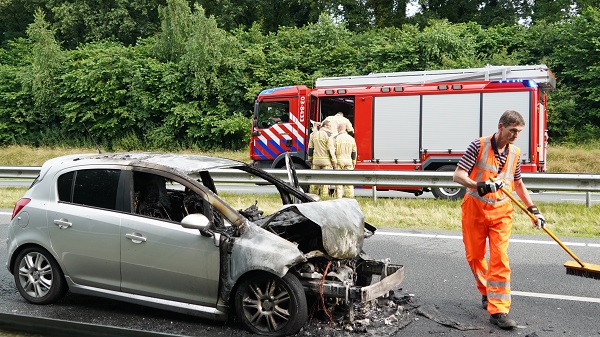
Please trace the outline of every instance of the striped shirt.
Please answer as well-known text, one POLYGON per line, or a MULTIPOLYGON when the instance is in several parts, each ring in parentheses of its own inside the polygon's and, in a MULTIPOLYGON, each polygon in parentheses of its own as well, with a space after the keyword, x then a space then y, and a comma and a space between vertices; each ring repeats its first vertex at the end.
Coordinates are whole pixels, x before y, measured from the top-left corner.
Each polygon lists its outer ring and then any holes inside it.
MULTIPOLYGON (((478 137, 477 139, 470 143, 465 153, 458 163, 457 165, 461 168, 467 171, 469 175, 470 175, 477 161, 478 156, 481 145, 481 141, 478 137)), ((503 153, 498 153, 497 149, 495 145, 494 137, 492 137, 492 145, 494 149, 495 156, 499 163, 498 172, 502 169, 506 161, 508 153, 508 146, 506 146, 503 153)), ((521 172, 520 163, 521 162, 517 161, 516 169, 514 175, 514 181, 521 180, 521 172)))

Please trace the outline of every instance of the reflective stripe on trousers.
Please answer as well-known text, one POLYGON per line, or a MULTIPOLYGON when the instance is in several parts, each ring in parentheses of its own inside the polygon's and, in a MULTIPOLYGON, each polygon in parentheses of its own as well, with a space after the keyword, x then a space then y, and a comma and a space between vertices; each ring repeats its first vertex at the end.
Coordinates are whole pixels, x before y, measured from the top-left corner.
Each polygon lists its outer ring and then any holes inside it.
MULTIPOLYGON (((310 185, 309 192, 310 193, 314 194, 319 195, 323 197, 329 196, 329 190, 330 186, 328 185, 310 185)), ((315 170, 324 169, 329 169, 329 170, 333 169, 332 165, 331 164, 327 165, 317 165, 313 163, 311 169, 315 170)))
MULTIPOLYGON (((344 197, 349 198, 354 198, 354 186, 352 185, 336 185, 336 198, 340 198, 344 197)), ((352 164, 348 165, 339 165, 338 163, 337 169, 340 170, 354 170, 354 166, 352 164)))
POLYGON ((512 225, 513 206, 509 201, 493 205, 486 204, 466 194, 462 206, 462 232, 467 261, 474 275, 477 287, 480 293, 488 297, 488 312, 492 314, 509 312, 511 303, 510 290, 510 268, 507 252, 512 225), (489 242, 495 243, 490 245, 489 264, 486 260, 486 240, 489 236, 489 242))

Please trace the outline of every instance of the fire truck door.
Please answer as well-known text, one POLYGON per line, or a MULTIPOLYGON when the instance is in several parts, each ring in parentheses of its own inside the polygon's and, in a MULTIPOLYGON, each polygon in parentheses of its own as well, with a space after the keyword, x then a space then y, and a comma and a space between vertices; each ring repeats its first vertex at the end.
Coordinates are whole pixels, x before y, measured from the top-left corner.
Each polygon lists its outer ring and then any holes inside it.
POLYGON ((252 147, 253 145, 254 154, 264 160, 273 160, 283 153, 290 152, 304 152, 305 148, 306 129, 300 120, 297 109, 297 98, 281 98, 277 100, 265 100, 260 102, 255 114, 255 127, 252 147))

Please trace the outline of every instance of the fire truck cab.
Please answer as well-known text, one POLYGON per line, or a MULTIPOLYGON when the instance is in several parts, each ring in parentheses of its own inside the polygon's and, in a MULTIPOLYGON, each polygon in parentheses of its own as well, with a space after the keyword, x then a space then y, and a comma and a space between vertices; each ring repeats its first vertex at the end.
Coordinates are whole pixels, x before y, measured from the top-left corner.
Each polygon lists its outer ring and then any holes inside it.
MULTIPOLYGON (((515 144, 521 148, 521 168, 523 172, 544 172, 546 167, 547 137, 546 93, 555 89, 556 81, 550 70, 544 65, 530 66, 490 66, 482 68, 374 74, 359 76, 324 78, 317 79, 314 90, 302 85, 282 87, 263 90, 256 100, 250 145, 250 156, 255 166, 265 168, 280 168, 285 166, 283 158, 289 151, 297 168, 309 168, 307 150, 311 129, 311 121, 321 121, 328 116, 341 112, 353 123, 358 151, 356 170, 380 170, 453 171, 470 142, 476 138, 494 133, 497 129, 500 115, 508 109, 519 111, 525 119, 526 126, 515 144)), ((388 186, 377 186, 378 190, 394 189, 419 194, 431 190, 436 198, 451 199, 463 198, 464 189, 388 186)))

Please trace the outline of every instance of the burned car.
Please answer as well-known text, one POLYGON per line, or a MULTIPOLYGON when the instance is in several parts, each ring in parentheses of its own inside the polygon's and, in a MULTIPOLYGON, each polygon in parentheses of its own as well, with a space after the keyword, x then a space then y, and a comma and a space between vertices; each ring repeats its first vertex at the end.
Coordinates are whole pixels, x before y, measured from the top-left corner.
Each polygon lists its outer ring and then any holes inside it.
POLYGON ((266 172, 238 161, 199 155, 143 153, 70 155, 51 159, 42 166, 39 176, 15 206, 9 228, 7 267, 14 277, 18 291, 29 302, 39 304, 55 303, 68 290, 75 293, 105 297, 220 320, 234 317, 251 332, 274 336, 294 334, 306 324, 308 317, 308 304, 316 298, 328 308, 345 307, 351 309, 354 303, 373 300, 398 287, 404 276, 403 266, 370 259, 362 250, 363 240, 375 232, 375 228, 368 224, 354 199, 319 200, 266 172), (280 207, 267 216, 260 208, 261 203, 256 202, 239 210, 217 193, 213 175, 224 171, 237 171, 273 185, 280 207))

